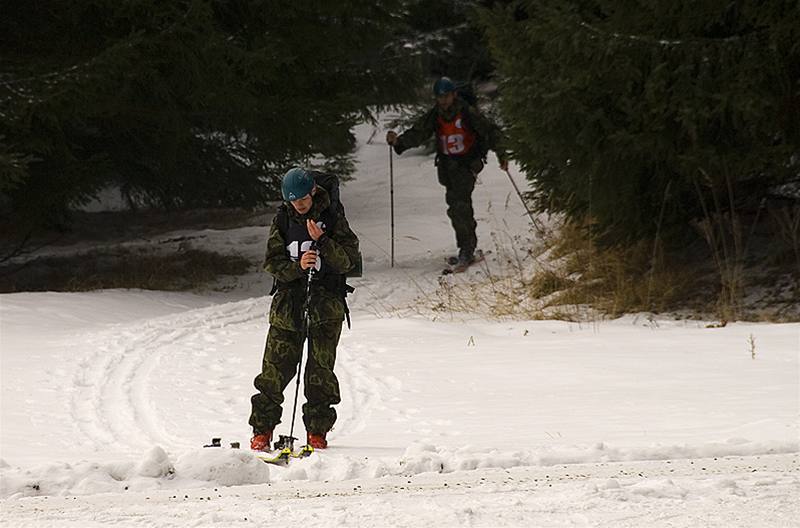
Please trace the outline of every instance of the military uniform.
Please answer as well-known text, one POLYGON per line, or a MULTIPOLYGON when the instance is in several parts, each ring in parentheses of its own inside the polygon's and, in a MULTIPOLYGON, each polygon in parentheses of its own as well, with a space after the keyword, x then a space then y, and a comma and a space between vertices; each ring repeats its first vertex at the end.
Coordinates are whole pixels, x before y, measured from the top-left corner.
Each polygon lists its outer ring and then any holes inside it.
POLYGON ((447 213, 455 232, 457 247, 471 256, 477 246, 476 227, 471 197, 478 173, 483 169, 487 150, 495 151, 501 163, 508 158, 502 144, 502 133, 497 126, 460 98, 456 98, 448 110, 443 110, 437 105, 416 121, 410 129, 398 136, 394 146, 395 151, 399 154, 426 141, 433 133, 437 141, 437 156, 436 160, 438 180, 445 188, 445 199, 448 207, 447 213))
POLYGON ((317 270, 312 283, 309 307, 309 356, 306 363, 304 378, 306 402, 303 406, 303 419, 308 432, 323 434, 331 429, 336 419, 336 413, 332 406, 340 402, 339 384, 334 372, 336 353, 345 313, 344 290, 344 275, 356 264, 359 243, 337 202, 338 211, 332 211, 330 197, 324 188, 317 185, 312 207, 307 214, 301 215, 289 204, 282 204, 284 211, 275 216, 269 232, 264 269, 275 277, 277 288, 271 303, 268 334, 261 372, 255 379, 254 383, 259 392, 251 397, 252 411, 249 422, 255 433, 271 432, 280 421, 282 412, 283 392, 296 373, 304 342, 303 320, 307 280, 307 273, 301 269, 299 261, 301 255, 310 248, 312 240, 306 228, 306 219, 314 219, 325 232, 318 242, 317 270), (286 232, 283 234, 278 218, 283 213, 288 219, 286 232))

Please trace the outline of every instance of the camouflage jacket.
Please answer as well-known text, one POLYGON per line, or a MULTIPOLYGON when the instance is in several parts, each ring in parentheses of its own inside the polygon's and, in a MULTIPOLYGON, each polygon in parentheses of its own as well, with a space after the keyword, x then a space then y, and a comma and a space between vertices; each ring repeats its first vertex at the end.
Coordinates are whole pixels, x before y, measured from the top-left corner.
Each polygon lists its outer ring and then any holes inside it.
MULTIPOLYGON (((505 141, 501 130, 498 125, 480 113, 460 98, 456 98, 453 104, 448 110, 444 111, 436 105, 417 120, 412 127, 399 135, 394 147, 395 153, 400 154, 406 150, 420 145, 437 133, 437 118, 442 117, 446 120, 450 121, 460 112, 471 130, 477 135, 478 143, 475 152, 469 154, 467 158, 484 157, 487 151, 491 150, 495 152, 499 162, 507 160, 508 156, 504 145, 505 141)), ((437 152, 439 146, 437 141, 437 152)))
MULTIPOLYGON (((286 246, 286 241, 278 225, 277 213, 270 228, 265 257, 264 270, 274 276, 281 286, 274 295, 270 310, 270 323, 286 330, 301 331, 307 273, 300 267, 300 263, 291 259, 286 246)), ((353 267, 358 253, 359 241, 351 229, 347 220, 341 212, 337 212, 337 219, 332 228, 326 231, 318 243, 318 252, 328 267, 328 275, 344 274, 353 267)), ((310 317, 312 325, 336 321, 341 322, 344 318, 343 293, 312 283, 310 310, 310 317)), ((307 219, 318 221, 321 215, 331 204, 329 196, 322 186, 317 186, 310 211, 304 215, 300 215, 291 204, 284 204, 289 222, 305 225, 307 219)))

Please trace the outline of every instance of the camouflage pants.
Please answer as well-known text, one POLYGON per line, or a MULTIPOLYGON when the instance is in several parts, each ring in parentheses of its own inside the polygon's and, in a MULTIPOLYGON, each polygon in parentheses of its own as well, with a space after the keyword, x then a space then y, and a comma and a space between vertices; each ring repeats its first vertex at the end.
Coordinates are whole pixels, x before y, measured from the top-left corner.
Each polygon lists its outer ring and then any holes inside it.
POLYGON ((480 159, 474 159, 470 161, 463 160, 459 161, 450 158, 442 157, 437 162, 438 182, 445 187, 445 199, 448 207, 447 213, 455 233, 457 247, 469 251, 474 251, 477 246, 476 225, 471 197, 478 173, 482 170, 483 164, 480 159))
MULTIPOLYGON (((284 391, 297 372, 298 362, 303 351, 304 337, 301 332, 283 329, 271 324, 268 334, 261 372, 255 379, 254 383, 259 392, 251 397, 252 411, 249 422, 255 432, 271 431, 281 420, 284 391)), ((333 371, 336 357, 336 349, 342 329, 342 322, 323 323, 311 327, 309 339, 309 353, 305 361, 304 381, 306 402, 302 407, 304 423, 307 431, 315 433, 325 433, 331 429, 336 419, 336 411, 331 406, 340 403, 340 395, 338 381, 333 371)))

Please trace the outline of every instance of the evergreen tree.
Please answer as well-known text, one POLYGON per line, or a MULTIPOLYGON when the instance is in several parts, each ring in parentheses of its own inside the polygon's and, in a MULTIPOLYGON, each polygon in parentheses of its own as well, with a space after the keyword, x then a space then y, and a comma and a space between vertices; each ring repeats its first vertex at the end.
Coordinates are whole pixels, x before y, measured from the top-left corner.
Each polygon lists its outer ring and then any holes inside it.
POLYGON ((0 208, 17 222, 37 225, 43 222, 61 223, 69 208, 89 200, 106 185, 117 185, 133 202, 168 207, 254 205, 276 197, 276 179, 289 165, 315 159, 346 165, 354 145, 351 127, 376 109, 407 96, 417 74, 414 62, 404 59, 402 19, 389 11, 387 1, 344 0, 339 2, 236 0, 129 1, 95 0, 20 2, 1 1, 0 6, 0 64, 0 208))
POLYGON ((567 214, 571 219, 592 219, 603 240, 615 243, 654 235, 657 230, 676 241, 689 232, 688 223, 714 212, 756 209, 774 184, 797 178, 800 168, 800 5, 795 1, 693 1, 651 0, 644 2, 600 0, 559 1, 523 0, 500 4, 482 15, 502 79, 502 108, 516 157, 528 175, 538 208, 567 214))
MULTIPOLYGON (((489 52, 476 18, 479 8, 487 2, 472 0, 410 0, 405 18, 413 32, 409 40, 409 46, 418 51, 423 60, 423 67, 428 74, 438 77, 444 75, 463 81, 488 78, 493 71, 489 52)), ((426 89, 425 96, 430 94, 426 89)))

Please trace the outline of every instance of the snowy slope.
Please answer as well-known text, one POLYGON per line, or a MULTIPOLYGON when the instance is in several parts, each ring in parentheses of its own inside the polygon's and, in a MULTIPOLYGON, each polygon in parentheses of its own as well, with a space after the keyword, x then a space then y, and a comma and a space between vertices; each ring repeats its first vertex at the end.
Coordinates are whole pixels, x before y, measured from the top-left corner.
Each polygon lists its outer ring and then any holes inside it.
MULTIPOLYGON (((740 323, 709 329, 704 323, 634 317, 584 324, 550 321, 491 321, 477 315, 416 313, 410 306, 438 289, 443 258, 456 250, 431 157, 415 151, 395 158, 396 267, 389 267, 388 147, 380 140, 367 144, 372 128, 360 127, 360 164, 356 179, 342 190, 350 221, 361 239, 366 271, 350 301, 354 326, 343 333, 336 366, 344 397, 329 449, 286 469, 265 465, 246 451, 202 449, 212 436, 246 444, 252 379, 259 370, 266 328, 268 276, 246 276, 234 292, 201 295, 135 291, 0 295, 0 523, 10 526, 258 526, 300 522, 306 526, 568 526, 792 526, 800 521, 798 443, 800 325, 740 323)), ((482 246, 497 247, 528 228, 525 213, 493 156, 474 194, 482 246)), ((257 261, 263 252, 265 232, 254 228, 196 233, 210 247, 233 247, 257 261)), ((479 279, 485 268, 445 279, 455 286, 479 279)), ((290 404, 278 433, 289 432, 290 404)), ((489 259, 488 266, 502 267, 501 259, 489 259)))

